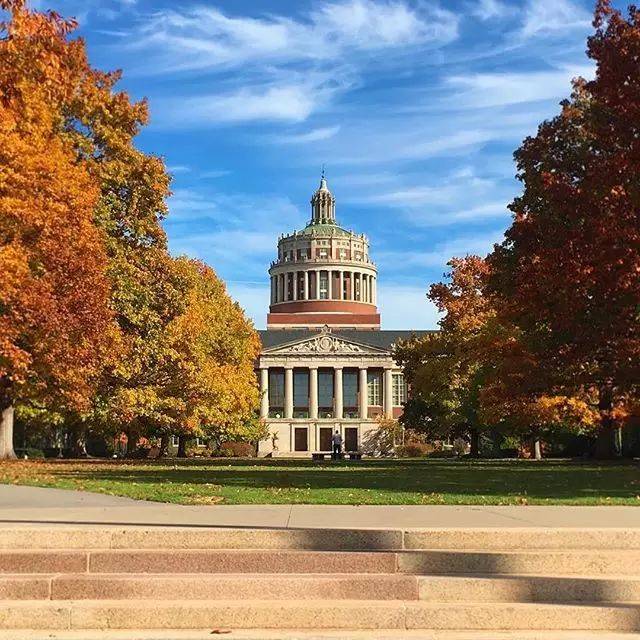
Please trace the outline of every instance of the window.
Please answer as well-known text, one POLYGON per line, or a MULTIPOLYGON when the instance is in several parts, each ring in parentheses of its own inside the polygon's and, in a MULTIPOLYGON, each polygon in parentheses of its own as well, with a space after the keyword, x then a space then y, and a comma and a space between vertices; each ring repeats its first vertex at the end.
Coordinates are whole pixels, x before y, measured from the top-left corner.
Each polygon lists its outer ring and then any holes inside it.
POLYGON ((358 417, 358 413, 357 409, 358 405, 358 371, 346 370, 343 373, 343 394, 344 416, 347 418, 358 417))
POLYGON ((333 417, 334 378, 333 370, 320 370, 318 374, 318 397, 319 417, 323 418, 327 418, 333 417))
POLYGON ((371 406, 381 406, 381 372, 369 371, 367 374, 367 386, 368 404, 371 406))
POLYGON ((172 435, 171 438, 171 443, 172 447, 178 447, 179 445, 179 437, 176 435, 172 435))
POLYGON ((293 379, 294 387, 293 389, 294 411, 293 418, 309 418, 309 413, 308 409, 309 405, 309 375, 308 370, 294 370, 293 379))
POLYGON ((318 257, 320 258, 324 258, 324 259, 328 258, 328 250, 326 249, 319 249, 318 252, 318 257))
POLYGON ((203 438, 197 437, 196 438, 196 446, 199 447, 204 447, 206 446, 206 442, 203 438))
POLYGON ((275 370, 269 369, 269 381, 268 385, 269 397, 269 417, 278 418, 283 417, 284 411, 284 370, 275 370))
POLYGON ((407 399, 407 388, 405 380, 403 374, 393 374, 393 384, 392 388, 393 404, 395 406, 403 406, 407 399))
POLYGON ((320 272, 320 292, 319 299, 328 299, 328 272, 320 272))

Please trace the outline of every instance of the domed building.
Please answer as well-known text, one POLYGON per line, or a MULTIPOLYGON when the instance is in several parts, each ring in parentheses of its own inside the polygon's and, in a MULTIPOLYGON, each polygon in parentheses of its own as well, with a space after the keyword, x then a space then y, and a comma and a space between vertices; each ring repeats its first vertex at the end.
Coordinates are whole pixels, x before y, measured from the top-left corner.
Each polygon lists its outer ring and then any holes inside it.
POLYGON ((259 455, 310 456, 315 452, 330 452, 332 435, 337 429, 343 437, 343 447, 346 452, 369 452, 380 417, 396 418, 401 415, 407 391, 402 374, 391 354, 396 340, 429 332, 423 331, 385 331, 380 328, 380 315, 377 308, 377 269, 369 254, 369 242, 366 236, 342 228, 336 220, 336 201, 323 174, 319 187, 311 197, 311 219, 304 229, 278 238, 277 259, 270 265, 271 297, 266 331, 259 331, 263 347, 257 365, 262 394, 261 417, 268 425, 270 438, 260 443, 259 455))
POLYGON ((369 257, 369 245, 367 237, 344 229, 337 224, 335 200, 323 175, 318 189, 311 198, 312 218, 304 229, 279 238, 277 260, 271 264, 271 305, 267 320, 268 329, 304 327, 308 328, 328 326, 332 328, 380 329, 380 318, 376 306, 377 269, 369 257))

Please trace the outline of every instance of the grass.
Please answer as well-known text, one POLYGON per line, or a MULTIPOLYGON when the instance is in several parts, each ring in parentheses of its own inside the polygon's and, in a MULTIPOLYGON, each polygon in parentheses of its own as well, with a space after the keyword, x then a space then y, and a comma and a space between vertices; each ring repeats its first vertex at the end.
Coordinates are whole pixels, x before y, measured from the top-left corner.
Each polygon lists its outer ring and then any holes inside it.
POLYGON ((244 460, 83 461, 21 461, 0 463, 0 483, 74 489, 155 501, 186 504, 441 504, 503 505, 514 504, 640 505, 640 468, 637 463, 617 464, 576 463, 560 461, 522 461, 376 460, 353 463, 315 463, 305 460, 244 460))

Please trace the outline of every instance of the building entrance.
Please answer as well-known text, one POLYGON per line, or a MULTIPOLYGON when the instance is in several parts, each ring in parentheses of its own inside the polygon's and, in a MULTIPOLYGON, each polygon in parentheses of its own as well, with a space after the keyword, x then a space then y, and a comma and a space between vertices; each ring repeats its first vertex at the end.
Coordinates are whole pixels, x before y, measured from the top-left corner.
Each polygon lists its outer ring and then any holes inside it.
POLYGON ((294 451, 308 451, 308 437, 307 433, 308 431, 306 427, 296 427, 294 433, 294 451))
POLYGON ((324 452, 330 452, 332 449, 332 429, 327 427, 321 427, 319 430, 319 451, 324 452))

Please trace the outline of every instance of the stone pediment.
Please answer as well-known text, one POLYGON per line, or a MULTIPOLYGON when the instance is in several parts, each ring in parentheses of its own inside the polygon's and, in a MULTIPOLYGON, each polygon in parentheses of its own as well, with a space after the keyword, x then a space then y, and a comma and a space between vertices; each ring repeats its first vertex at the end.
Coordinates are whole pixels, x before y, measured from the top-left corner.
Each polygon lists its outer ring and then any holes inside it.
POLYGON ((277 355, 383 355, 388 352, 383 349, 349 340, 338 336, 333 335, 329 332, 324 332, 317 335, 267 349, 262 354, 277 355))

